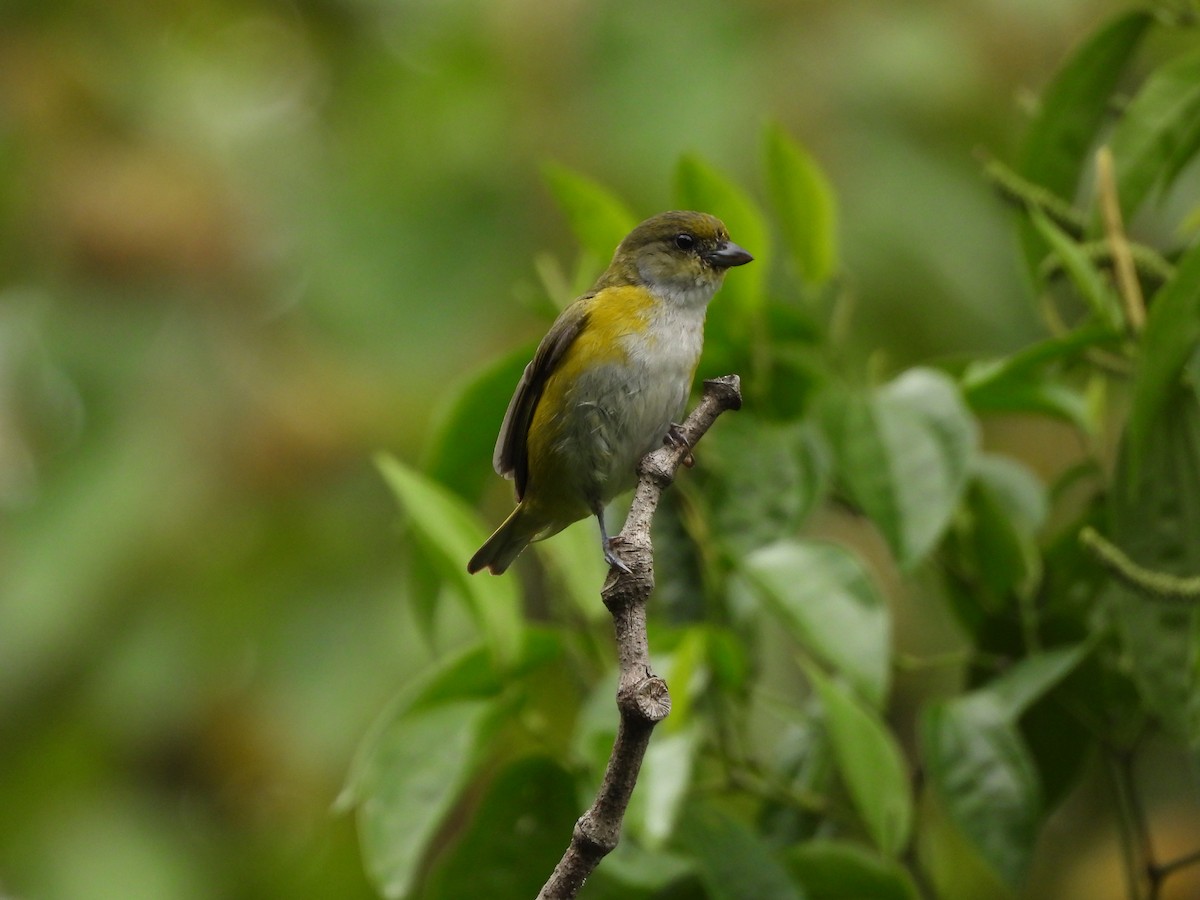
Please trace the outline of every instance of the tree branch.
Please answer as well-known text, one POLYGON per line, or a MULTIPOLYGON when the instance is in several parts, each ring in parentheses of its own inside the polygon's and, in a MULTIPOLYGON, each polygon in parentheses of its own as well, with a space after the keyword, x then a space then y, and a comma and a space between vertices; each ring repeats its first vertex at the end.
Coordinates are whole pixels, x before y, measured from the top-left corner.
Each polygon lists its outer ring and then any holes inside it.
POLYGON ((705 381, 702 400, 677 431, 684 442, 665 446, 644 457, 639 466, 639 480, 629 514, 613 544, 630 570, 627 574, 611 568, 600 595, 613 618, 619 665, 617 704, 620 718, 616 740, 595 801, 575 825, 569 846, 538 896, 538 900, 571 900, 605 855, 617 847, 622 823, 654 726, 669 714, 671 702, 666 683, 651 671, 646 626, 646 602, 654 587, 651 521, 662 494, 694 447, 723 411, 741 408, 740 379, 735 375, 705 381))

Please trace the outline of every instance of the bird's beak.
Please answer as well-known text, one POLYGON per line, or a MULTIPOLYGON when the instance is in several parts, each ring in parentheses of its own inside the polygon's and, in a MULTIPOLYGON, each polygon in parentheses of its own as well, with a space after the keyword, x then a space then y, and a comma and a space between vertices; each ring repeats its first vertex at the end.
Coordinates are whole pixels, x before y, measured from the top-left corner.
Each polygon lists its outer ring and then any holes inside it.
POLYGON ((745 264, 751 262, 754 258, 747 250, 730 241, 722 241, 715 249, 704 256, 710 264, 717 268, 724 269, 745 264))

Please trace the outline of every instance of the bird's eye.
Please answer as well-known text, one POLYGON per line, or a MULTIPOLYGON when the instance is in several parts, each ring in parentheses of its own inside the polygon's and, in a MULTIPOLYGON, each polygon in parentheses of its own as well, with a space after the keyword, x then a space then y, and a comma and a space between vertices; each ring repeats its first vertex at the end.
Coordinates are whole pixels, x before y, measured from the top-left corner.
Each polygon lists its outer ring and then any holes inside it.
POLYGON ((674 241, 678 249, 685 251, 690 251, 695 246, 695 239, 693 235, 685 232, 675 236, 674 241))

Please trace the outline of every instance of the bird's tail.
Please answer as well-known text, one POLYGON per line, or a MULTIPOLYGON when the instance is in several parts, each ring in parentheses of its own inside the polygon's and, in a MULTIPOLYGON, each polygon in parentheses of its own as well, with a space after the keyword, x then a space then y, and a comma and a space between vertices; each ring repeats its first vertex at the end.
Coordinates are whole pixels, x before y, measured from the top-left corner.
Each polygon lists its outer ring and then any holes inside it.
POLYGON ((503 573, 526 547, 539 536, 544 527, 544 523, 531 521, 525 510, 519 504, 511 515, 504 521, 473 556, 467 565, 468 572, 472 574, 486 568, 496 575, 503 573))

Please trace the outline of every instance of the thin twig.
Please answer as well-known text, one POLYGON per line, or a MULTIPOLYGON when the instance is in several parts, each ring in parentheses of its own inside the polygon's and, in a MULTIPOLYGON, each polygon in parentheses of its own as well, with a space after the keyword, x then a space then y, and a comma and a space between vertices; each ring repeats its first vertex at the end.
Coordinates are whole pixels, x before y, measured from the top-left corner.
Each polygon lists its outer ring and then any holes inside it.
POLYGON ((613 543, 630 572, 611 569, 600 595, 613 617, 619 664, 617 703, 620 718, 616 740, 595 801, 576 823, 568 848, 538 895, 538 900, 571 900, 600 862, 618 843, 623 820, 654 726, 670 713, 670 698, 666 683, 651 670, 646 627, 646 602, 654 586, 653 563, 650 524, 662 494, 692 449, 721 413, 741 407, 740 381, 737 375, 705 381, 703 399, 679 429, 684 442, 665 446, 647 455, 639 464, 639 480, 625 525, 613 543))
POLYGON ((1148 569, 1133 561, 1118 547, 1101 535, 1092 526, 1087 526, 1079 533, 1079 540, 1097 562, 1119 581, 1144 596, 1166 602, 1192 604, 1200 603, 1200 576, 1178 576, 1148 569))
POLYGON ((1096 172, 1099 202, 1105 226, 1106 236, 1111 247, 1119 294, 1124 306, 1127 326, 1135 334, 1140 333, 1145 323, 1145 305, 1132 253, 1125 234, 1114 172, 1113 156, 1108 146, 1102 146, 1097 152, 1096 161, 1097 165, 1096 172))

